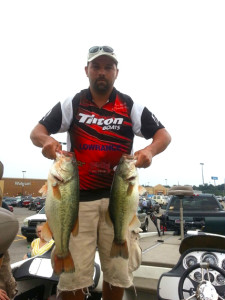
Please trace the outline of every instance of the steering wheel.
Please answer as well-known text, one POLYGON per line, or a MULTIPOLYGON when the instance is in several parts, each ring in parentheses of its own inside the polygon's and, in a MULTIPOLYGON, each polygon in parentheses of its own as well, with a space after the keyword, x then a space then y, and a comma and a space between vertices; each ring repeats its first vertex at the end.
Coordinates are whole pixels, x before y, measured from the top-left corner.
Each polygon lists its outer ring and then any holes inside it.
MULTIPOLYGON (((216 300, 218 299, 225 300, 225 298, 219 295, 217 290, 221 290, 222 286, 215 286, 210 282, 209 273, 209 269, 215 270, 216 271, 225 278, 225 271, 218 267, 214 265, 204 262, 205 263, 196 264, 187 269, 182 275, 179 282, 178 289, 179 299, 181 300, 185 300, 184 296, 184 292, 185 292, 189 293, 190 297, 186 298, 186 300, 192 299, 192 298, 196 297, 196 299, 209 300, 216 300), (193 280, 189 277, 189 274, 194 270, 198 269, 199 267, 201 270, 201 275, 202 277, 200 282, 198 283, 193 280), (184 288, 184 283, 187 278, 191 281, 194 286, 194 288, 190 288, 189 290, 185 289, 184 288), (208 280, 204 279, 203 269, 205 269, 208 275, 208 280)), ((224 283, 223 290, 223 294, 225 294, 225 281, 224 283)))

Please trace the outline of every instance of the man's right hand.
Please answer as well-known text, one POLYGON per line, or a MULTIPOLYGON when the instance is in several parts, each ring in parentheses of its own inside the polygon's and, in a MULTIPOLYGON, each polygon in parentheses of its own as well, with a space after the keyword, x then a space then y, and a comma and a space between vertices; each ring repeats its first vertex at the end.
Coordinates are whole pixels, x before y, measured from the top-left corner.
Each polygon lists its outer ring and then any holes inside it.
POLYGON ((42 155, 49 159, 56 159, 56 152, 62 150, 62 145, 52 137, 50 135, 46 128, 41 124, 37 124, 32 131, 30 137, 34 145, 35 145, 42 148, 42 155))
POLYGON ((58 152, 62 150, 62 145, 60 143, 50 136, 46 139, 46 141, 42 148, 42 154, 47 158, 52 159, 56 159, 56 152, 58 152))

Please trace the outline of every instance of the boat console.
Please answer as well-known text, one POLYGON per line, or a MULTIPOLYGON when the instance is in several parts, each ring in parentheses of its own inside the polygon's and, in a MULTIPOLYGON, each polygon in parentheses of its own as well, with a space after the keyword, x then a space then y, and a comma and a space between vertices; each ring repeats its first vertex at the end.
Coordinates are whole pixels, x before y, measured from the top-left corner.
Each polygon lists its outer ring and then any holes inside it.
POLYGON ((223 236, 198 232, 190 233, 190 231, 180 245, 180 251, 181 255, 179 260, 175 267, 168 272, 161 275, 160 279, 159 279, 157 292, 159 300, 173 300, 188 299, 199 300, 197 299, 207 300, 225 299, 225 237, 223 236))

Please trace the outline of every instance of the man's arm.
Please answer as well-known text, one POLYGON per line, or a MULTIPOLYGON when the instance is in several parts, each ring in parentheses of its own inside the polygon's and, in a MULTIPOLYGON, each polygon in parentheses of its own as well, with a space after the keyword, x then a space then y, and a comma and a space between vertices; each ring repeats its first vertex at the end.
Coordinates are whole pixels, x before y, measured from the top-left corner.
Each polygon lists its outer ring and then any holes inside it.
POLYGON ((141 168, 146 168, 150 166, 152 161, 152 158, 156 155, 164 151, 170 143, 171 141, 171 137, 170 135, 165 128, 161 128, 163 129, 160 129, 154 134, 152 143, 143 149, 140 150, 135 152, 134 155, 137 158, 136 167, 141 168))
POLYGON ((46 127, 41 124, 37 124, 32 131, 30 135, 30 137, 34 145, 35 145, 42 148, 42 154, 47 158, 51 159, 55 159, 56 157, 56 152, 62 150, 62 148, 61 144, 52 137, 50 135, 46 128, 46 127))

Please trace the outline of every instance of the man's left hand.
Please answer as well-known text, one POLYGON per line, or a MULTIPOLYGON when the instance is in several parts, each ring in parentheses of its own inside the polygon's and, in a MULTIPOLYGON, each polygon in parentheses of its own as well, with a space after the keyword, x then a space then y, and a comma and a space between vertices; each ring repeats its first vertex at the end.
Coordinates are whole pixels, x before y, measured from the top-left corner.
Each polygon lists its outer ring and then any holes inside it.
POLYGON ((149 150, 145 148, 135 152, 134 154, 134 158, 137 159, 136 166, 138 168, 146 168, 150 166, 152 161, 152 156, 153 158, 151 151, 149 151, 149 150))

